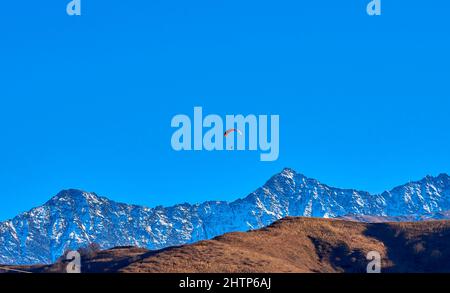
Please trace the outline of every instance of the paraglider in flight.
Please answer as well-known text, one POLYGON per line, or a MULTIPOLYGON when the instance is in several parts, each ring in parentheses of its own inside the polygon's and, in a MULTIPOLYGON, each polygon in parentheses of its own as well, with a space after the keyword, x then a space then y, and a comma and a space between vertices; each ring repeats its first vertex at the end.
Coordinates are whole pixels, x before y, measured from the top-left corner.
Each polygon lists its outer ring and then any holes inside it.
POLYGON ((234 132, 236 132, 241 135, 242 135, 242 132, 240 130, 233 128, 228 130, 224 133, 225 138, 226 137, 231 133, 234 132))

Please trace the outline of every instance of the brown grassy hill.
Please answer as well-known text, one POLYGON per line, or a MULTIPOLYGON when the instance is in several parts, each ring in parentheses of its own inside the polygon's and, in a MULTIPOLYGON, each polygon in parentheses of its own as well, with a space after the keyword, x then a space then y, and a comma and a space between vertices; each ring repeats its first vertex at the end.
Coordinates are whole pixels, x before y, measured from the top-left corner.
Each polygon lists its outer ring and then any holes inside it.
MULTIPOLYGON (((165 272, 365 272, 367 264, 366 256, 369 251, 378 251, 382 256, 382 272, 450 272, 450 221, 439 221, 408 223, 379 223, 371 224, 337 220, 306 218, 285 218, 263 229, 242 233, 229 233, 211 240, 203 241, 190 245, 169 248, 157 251, 128 247, 117 248, 98 252, 83 261, 83 272, 137 272, 142 273, 165 272)), ((62 271, 66 264, 62 262, 51 266, 37 266, 30 268, 21 268, 37 272, 55 272, 62 271)))

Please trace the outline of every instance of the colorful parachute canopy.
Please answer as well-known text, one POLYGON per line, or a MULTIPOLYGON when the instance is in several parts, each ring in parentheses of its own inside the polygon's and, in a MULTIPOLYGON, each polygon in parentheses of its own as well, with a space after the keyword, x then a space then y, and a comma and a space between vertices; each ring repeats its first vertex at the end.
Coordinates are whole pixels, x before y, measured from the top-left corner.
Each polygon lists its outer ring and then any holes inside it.
POLYGON ((231 133, 236 132, 240 134, 241 136, 242 134, 242 132, 240 130, 233 128, 228 130, 224 133, 225 138, 226 137, 231 133))

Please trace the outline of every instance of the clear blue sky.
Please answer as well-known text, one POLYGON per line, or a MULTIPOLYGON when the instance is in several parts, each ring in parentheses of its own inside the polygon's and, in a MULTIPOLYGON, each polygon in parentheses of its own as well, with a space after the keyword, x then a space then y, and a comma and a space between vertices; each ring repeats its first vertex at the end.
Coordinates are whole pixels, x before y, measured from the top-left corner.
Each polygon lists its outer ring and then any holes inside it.
POLYGON ((48 1, 15 1, 2 1, 0 15, 0 221, 43 203, 62 189, 77 188, 96 192, 115 200, 151 206, 218 199, 231 200, 248 194, 285 166, 337 187, 350 187, 377 192, 426 175, 450 171, 450 1, 383 0, 383 16, 370 18, 365 12, 366 0, 342 1, 301 1, 229 0, 115 1, 83 0, 83 17, 69 17, 64 13, 68 0, 48 1), (194 106, 203 106, 205 112, 220 114, 280 114, 280 156, 277 162, 259 162, 259 154, 252 152, 174 152, 170 145, 172 115, 191 112, 194 106))

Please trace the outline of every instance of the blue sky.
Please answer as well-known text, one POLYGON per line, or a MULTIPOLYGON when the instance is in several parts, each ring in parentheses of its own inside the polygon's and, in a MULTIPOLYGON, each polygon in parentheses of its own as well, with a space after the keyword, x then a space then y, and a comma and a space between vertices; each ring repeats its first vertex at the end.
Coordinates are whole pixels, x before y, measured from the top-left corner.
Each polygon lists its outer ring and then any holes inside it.
POLYGON ((366 0, 344 1, 297 1, 231 0, 113 1, 83 0, 82 17, 70 17, 65 14, 66 0, 52 1, 3 1, 0 12, 0 221, 43 203, 62 189, 77 188, 96 192, 115 200, 151 206, 218 199, 231 200, 248 194, 285 166, 331 185, 379 192, 411 180, 450 171, 450 22, 448 1, 383 0, 383 16, 370 18, 365 12, 366 0), (170 118, 179 113, 191 114, 194 106, 202 106, 206 114, 280 114, 280 158, 274 162, 260 162, 258 152, 174 152, 170 145, 170 118))

